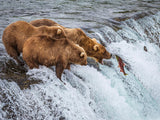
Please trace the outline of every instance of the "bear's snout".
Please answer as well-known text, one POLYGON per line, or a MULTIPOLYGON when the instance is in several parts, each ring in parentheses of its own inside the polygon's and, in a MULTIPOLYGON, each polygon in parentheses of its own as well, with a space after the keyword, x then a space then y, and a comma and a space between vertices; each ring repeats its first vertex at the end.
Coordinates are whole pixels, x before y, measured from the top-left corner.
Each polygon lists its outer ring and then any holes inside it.
POLYGON ((108 52, 107 53, 104 58, 109 59, 112 57, 112 54, 108 52))

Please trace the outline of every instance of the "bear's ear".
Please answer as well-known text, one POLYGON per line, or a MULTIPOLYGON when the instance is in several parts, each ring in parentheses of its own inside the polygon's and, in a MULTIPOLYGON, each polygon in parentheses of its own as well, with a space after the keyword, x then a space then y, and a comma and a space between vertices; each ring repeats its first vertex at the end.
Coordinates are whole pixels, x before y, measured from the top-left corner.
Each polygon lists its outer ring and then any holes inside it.
POLYGON ((86 53, 82 52, 81 51, 80 58, 82 58, 86 55, 84 54, 86 53))
POLYGON ((91 39, 96 42, 98 41, 94 38, 91 39))
POLYGON ((80 47, 79 44, 74 44, 78 47, 80 47))
POLYGON ((99 46, 98 45, 94 45, 93 48, 94 51, 98 51, 99 50, 99 46))
POLYGON ((57 30, 57 35, 61 34, 62 32, 62 30, 60 29, 57 30))

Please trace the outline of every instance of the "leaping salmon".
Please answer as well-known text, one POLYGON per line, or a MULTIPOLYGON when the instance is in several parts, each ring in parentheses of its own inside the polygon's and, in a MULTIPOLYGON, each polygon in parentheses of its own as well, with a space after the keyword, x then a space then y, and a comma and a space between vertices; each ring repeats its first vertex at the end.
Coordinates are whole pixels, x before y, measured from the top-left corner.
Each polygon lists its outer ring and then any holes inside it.
POLYGON ((118 68, 119 66, 120 68, 120 72, 123 72, 124 75, 129 75, 125 73, 124 68, 125 65, 120 57, 116 55, 116 58, 119 64, 118 68))

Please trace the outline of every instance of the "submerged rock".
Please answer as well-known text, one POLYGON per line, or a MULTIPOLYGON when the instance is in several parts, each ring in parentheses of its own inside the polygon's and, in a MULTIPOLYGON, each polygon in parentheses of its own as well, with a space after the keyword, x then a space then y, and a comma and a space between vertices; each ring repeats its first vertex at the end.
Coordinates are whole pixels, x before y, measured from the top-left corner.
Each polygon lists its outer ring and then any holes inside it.
POLYGON ((30 85, 35 84, 37 84, 41 82, 41 80, 38 80, 32 79, 27 75, 26 74, 27 70, 25 66, 21 66, 17 64, 16 63, 13 59, 10 59, 5 62, 3 62, 1 68, 2 68, 0 72, 0 77, 2 80, 6 80, 10 82, 16 82, 20 88, 21 89, 31 88, 30 87, 30 85))
POLYGON ((144 51, 148 52, 146 51, 148 51, 146 46, 144 46, 144 51))
POLYGON ((88 65, 91 66, 92 66, 98 70, 99 70, 99 66, 97 62, 93 59, 91 58, 87 58, 88 65))

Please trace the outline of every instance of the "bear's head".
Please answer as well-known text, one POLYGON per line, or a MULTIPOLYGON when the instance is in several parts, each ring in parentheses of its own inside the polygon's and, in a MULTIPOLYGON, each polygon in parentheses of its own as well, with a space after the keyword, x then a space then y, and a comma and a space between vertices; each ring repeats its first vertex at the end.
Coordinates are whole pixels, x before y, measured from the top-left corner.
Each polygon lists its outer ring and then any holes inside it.
POLYGON ((81 29, 77 29, 79 36, 79 45, 84 48, 84 49, 87 54, 87 56, 94 58, 96 61, 102 64, 102 59, 110 59, 112 55, 106 50, 104 46, 98 43, 95 38, 92 39, 87 36, 86 35, 81 29))
POLYGON ((112 54, 107 51, 104 46, 98 43, 95 38, 91 39, 92 40, 90 46, 91 44, 90 49, 93 49, 87 53, 90 55, 87 55, 93 57, 96 61, 102 64, 103 63, 102 60, 105 59, 110 59, 112 55, 112 54))
POLYGON ((87 55, 83 48, 79 46, 79 45, 72 42, 72 44, 70 48, 70 53, 69 62, 72 63, 83 65, 87 65, 87 55))
POLYGON ((48 30, 46 30, 46 34, 53 39, 57 39, 66 38, 66 36, 65 32, 62 27, 59 26, 41 26, 41 29, 45 29, 42 27, 44 27, 48 30))

